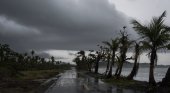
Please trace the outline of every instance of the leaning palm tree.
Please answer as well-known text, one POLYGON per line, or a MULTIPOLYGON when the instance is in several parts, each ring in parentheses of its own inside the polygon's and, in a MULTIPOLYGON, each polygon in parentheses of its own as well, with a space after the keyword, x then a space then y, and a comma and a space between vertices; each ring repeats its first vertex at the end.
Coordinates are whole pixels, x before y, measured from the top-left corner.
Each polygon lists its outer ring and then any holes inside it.
POLYGON ((134 59, 133 57, 134 61, 133 67, 130 73, 127 77, 128 79, 132 80, 135 75, 136 77, 139 67, 139 57, 142 51, 140 50, 142 50, 142 46, 140 46, 140 43, 136 43, 135 46, 135 47, 134 51, 135 49, 134 54, 134 59))
POLYGON ((96 56, 95 55, 94 53, 93 55, 94 50, 89 50, 89 53, 87 57, 87 63, 89 72, 92 72, 92 65, 94 64, 96 56))
POLYGON ((96 45, 100 47, 100 50, 98 51, 96 51, 96 57, 95 66, 94 69, 95 67, 94 73, 97 74, 98 73, 99 65, 99 61, 103 58, 104 54, 104 47, 99 45, 96 45))
POLYGON ((82 50, 77 53, 82 57, 82 61, 86 60, 85 59, 85 51, 82 50))
POLYGON ((105 51, 104 60, 106 60, 107 64, 106 66, 105 75, 108 75, 110 62, 111 54, 110 49, 108 48, 104 49, 107 51, 105 51))
POLYGON ((112 66, 113 66, 115 62, 115 58, 116 52, 119 46, 119 39, 117 37, 116 39, 112 39, 112 42, 111 43, 106 41, 104 42, 103 43, 108 46, 111 51, 112 51, 111 63, 109 69, 108 77, 111 77, 112 75, 112 66))
POLYGON ((154 77, 154 66, 157 62, 157 51, 160 49, 165 49, 168 44, 170 40, 170 27, 164 24, 164 17, 166 17, 166 11, 165 11, 158 17, 154 17, 150 23, 148 25, 144 25, 135 20, 132 20, 133 27, 136 32, 141 36, 141 38, 144 42, 143 44, 148 51, 149 49, 150 62, 149 79, 149 85, 151 86, 155 86, 156 84, 154 77))
POLYGON ((54 56, 52 56, 51 59, 52 64, 54 64, 55 60, 54 56))
POLYGON ((126 27, 123 27, 124 31, 120 31, 121 36, 119 40, 120 45, 119 48, 120 52, 119 55, 120 53, 119 58, 119 63, 118 61, 119 65, 120 66, 118 66, 116 71, 115 74, 116 77, 119 78, 121 74, 124 63, 128 60, 133 59, 131 57, 129 58, 128 59, 126 55, 129 48, 130 48, 134 41, 131 41, 128 36, 128 35, 125 30, 126 27))

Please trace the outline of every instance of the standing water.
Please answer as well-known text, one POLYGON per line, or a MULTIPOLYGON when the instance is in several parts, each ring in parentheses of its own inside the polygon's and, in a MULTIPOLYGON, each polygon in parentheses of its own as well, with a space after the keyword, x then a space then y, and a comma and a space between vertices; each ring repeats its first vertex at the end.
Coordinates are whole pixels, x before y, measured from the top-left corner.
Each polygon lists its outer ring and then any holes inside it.
POLYGON ((63 73, 60 78, 53 83, 46 91, 45 93, 143 93, 145 92, 141 92, 136 90, 128 89, 124 89, 111 85, 107 84, 103 82, 99 79, 94 78, 89 76, 85 74, 82 74, 85 72, 77 72, 73 67, 72 70, 69 70, 63 73))

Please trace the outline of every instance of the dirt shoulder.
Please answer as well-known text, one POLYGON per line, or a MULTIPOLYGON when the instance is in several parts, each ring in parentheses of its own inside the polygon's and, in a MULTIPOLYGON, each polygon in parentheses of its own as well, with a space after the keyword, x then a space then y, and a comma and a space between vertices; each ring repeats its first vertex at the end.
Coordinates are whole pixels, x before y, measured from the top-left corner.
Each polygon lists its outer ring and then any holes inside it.
POLYGON ((20 76, 19 76, 15 78, 8 78, 1 80, 0 81, 0 93, 36 93, 36 91, 42 83, 48 79, 57 75, 62 72, 62 70, 58 70, 54 69, 56 70, 44 70, 28 71, 22 71, 20 76))

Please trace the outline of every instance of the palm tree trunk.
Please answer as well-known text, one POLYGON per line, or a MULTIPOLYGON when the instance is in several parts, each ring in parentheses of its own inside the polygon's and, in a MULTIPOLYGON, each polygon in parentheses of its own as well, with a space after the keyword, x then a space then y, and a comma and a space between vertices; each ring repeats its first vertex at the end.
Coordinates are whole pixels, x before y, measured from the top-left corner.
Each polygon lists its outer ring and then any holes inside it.
POLYGON ((95 68, 95 72, 97 75, 98 71, 99 63, 100 59, 100 55, 99 53, 96 60, 95 68))
POLYGON ((134 65, 132 70, 130 74, 129 74, 127 78, 131 80, 132 80, 137 73, 137 72, 139 65, 138 63, 137 65, 137 60, 135 59, 134 65))
POLYGON ((117 76, 118 74, 119 68, 118 66, 115 72, 115 75, 113 76, 117 76))
POLYGON ((123 63, 121 63, 117 76, 117 78, 119 78, 121 74, 123 66, 123 63))
POLYGON ((123 45, 121 52, 121 57, 120 55, 121 60, 120 58, 121 62, 120 60, 120 66, 117 76, 117 78, 119 78, 121 74, 124 62, 126 61, 126 55, 128 47, 124 46, 123 45))
POLYGON ((123 51, 122 55, 121 56, 121 60, 120 63, 121 61, 120 66, 117 76, 118 79, 120 76, 122 71, 123 65, 126 59, 126 51, 123 51))
POLYGON ((113 61, 110 66, 110 69, 107 77, 110 78, 112 77, 112 65, 113 67, 112 63, 113 65, 113 61))
POLYGON ((107 65, 105 73, 106 76, 108 73, 110 61, 110 56, 108 56, 107 59, 107 65))
POLYGON ((140 52, 139 54, 140 48, 139 50, 139 46, 136 42, 135 51, 135 57, 134 55, 135 58, 133 68, 131 72, 128 76, 127 78, 131 80, 132 80, 137 73, 138 71, 139 66, 138 59, 140 52))
POLYGON ((118 61, 117 67, 115 73, 115 75, 113 76, 117 77, 120 67, 120 60, 118 56, 117 59, 117 63, 118 61))
POLYGON ((91 72, 90 63, 88 59, 87 62, 88 71, 91 72))
POLYGON ((152 49, 150 61, 150 65, 149 76, 149 86, 155 86, 156 84, 156 82, 154 76, 154 64, 156 56, 156 50, 154 49, 152 49))
POLYGON ((112 61, 110 67, 108 75, 108 78, 112 77, 112 68, 114 64, 115 52, 113 51, 112 57, 112 61))

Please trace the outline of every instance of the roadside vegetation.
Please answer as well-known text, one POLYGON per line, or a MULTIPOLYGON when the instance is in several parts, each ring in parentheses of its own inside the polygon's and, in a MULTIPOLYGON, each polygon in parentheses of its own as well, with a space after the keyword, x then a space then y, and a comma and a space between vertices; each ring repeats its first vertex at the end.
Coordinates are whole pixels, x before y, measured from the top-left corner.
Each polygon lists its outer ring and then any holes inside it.
MULTIPOLYGON (((107 81, 115 83, 119 85, 126 85, 127 83, 125 82, 134 83, 132 84, 128 84, 129 85, 135 86, 135 85, 137 81, 133 80, 133 78, 137 75, 139 67, 139 60, 140 56, 143 52, 147 52, 148 57, 150 61, 150 70, 148 71, 149 75, 148 83, 146 83, 142 82, 146 85, 144 86, 149 86, 148 90, 151 90, 158 86, 155 80, 154 75, 154 68, 157 63, 158 58, 157 55, 158 50, 166 50, 170 49, 170 27, 164 24, 164 19, 166 16, 166 11, 165 11, 158 17, 153 17, 153 18, 150 23, 146 24, 142 24, 136 20, 132 20, 131 23, 133 26, 133 28, 137 33, 140 37, 139 38, 135 40, 131 40, 128 33, 127 32, 126 27, 125 25, 121 31, 120 29, 120 34, 115 37, 110 41, 106 41, 102 42, 102 45, 97 45, 99 46, 99 50, 95 51, 94 50, 90 50, 89 54, 85 56, 85 51, 81 50, 81 51, 77 53, 77 57, 73 60, 77 65, 77 68, 86 70, 92 73, 98 74, 99 62, 106 62, 107 64, 105 73, 100 76, 101 77, 107 81), (128 60, 132 60, 134 61, 134 65, 132 69, 127 76, 122 76, 122 74, 121 74, 124 63, 130 61, 128 60), (134 55, 128 58, 127 57, 126 55, 129 50, 133 51, 134 55), (117 67, 115 72, 112 72, 112 67, 117 67)), ((143 86, 141 82, 140 84, 143 86)))
POLYGON ((33 50, 29 53, 24 53, 22 54, 15 51, 10 48, 9 45, 5 44, 0 44, 0 93, 34 93, 35 91, 40 85, 43 82, 47 79, 55 76, 67 69, 70 69, 70 64, 65 64, 58 61, 55 61, 55 59, 53 56, 47 59, 48 58, 39 57, 41 56, 36 55, 35 51, 33 50))

